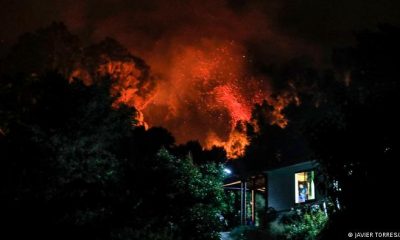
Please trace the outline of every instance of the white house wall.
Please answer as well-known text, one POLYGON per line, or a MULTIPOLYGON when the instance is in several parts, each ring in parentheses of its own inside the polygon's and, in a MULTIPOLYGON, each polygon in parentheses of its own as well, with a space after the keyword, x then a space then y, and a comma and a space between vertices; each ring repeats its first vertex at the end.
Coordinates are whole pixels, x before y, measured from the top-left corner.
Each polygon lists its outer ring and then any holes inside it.
MULTIPOLYGON (((268 184, 267 188, 268 206, 273 208, 278 211, 285 211, 289 210, 295 206, 295 173, 315 169, 318 165, 314 160, 305 162, 289 166, 272 170, 267 172, 268 184)), ((318 199, 319 195, 317 190, 316 199, 318 199)))

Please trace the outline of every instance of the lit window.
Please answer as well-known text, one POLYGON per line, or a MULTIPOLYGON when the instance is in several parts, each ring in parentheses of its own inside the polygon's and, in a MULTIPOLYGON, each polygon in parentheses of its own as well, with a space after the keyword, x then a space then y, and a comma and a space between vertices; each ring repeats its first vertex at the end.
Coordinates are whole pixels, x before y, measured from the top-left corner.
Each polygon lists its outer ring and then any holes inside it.
POLYGON ((309 200, 314 200, 315 198, 314 173, 314 171, 309 171, 305 172, 300 172, 295 174, 295 201, 296 203, 300 203, 305 202, 309 200))

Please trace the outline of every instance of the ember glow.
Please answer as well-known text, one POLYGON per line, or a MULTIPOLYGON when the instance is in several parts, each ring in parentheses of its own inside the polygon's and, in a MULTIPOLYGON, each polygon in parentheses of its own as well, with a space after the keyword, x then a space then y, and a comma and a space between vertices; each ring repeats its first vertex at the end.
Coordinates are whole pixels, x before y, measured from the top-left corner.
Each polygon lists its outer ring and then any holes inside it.
POLYGON ((205 143, 205 147, 209 149, 213 147, 214 146, 222 147, 226 150, 228 159, 232 159, 237 158, 244 155, 245 151, 245 148, 249 143, 246 132, 246 128, 243 122, 238 122, 237 126, 231 130, 230 134, 228 136, 227 140, 222 140, 216 135, 212 133, 208 135, 206 140, 205 143))
POLYGON ((143 111, 145 119, 150 126, 163 126, 170 130, 177 139, 179 144, 189 140, 199 140, 202 145, 210 149, 213 145, 226 147, 229 157, 233 158, 241 155, 248 142, 244 131, 236 131, 235 127, 238 121, 250 121, 252 106, 269 96, 267 83, 263 86, 254 79, 246 75, 246 57, 243 49, 233 41, 204 41, 198 46, 186 46, 177 50, 170 65, 161 85, 156 89, 152 100, 143 111))
MULTIPOLYGON (((234 5, 229 4, 224 0, 189 1, 186 3, 152 2, 141 15, 134 6, 128 9, 116 8, 114 13, 81 25, 84 30, 88 24, 97 30, 90 33, 87 40, 99 43, 87 46, 74 45, 75 52, 70 54, 67 68, 64 62, 53 62, 51 68, 63 67, 71 80, 75 78, 83 79, 87 85, 108 76, 112 79, 111 93, 116 96, 115 107, 122 103, 136 108, 139 113, 135 117, 141 125, 148 127, 159 126, 164 127, 172 133, 179 145, 190 140, 198 140, 206 149, 215 146, 223 146, 231 159, 242 155, 249 141, 246 135, 246 122, 250 122, 254 105, 266 101, 271 107, 271 112, 268 117, 272 123, 284 128, 288 123, 282 111, 293 99, 292 95, 275 91, 269 78, 265 72, 259 71, 259 63, 264 66, 271 62, 277 62, 294 57, 298 53, 306 52, 307 46, 286 36, 271 25, 269 16, 260 9, 259 3, 251 3, 241 11, 234 5), (104 36, 110 36, 118 41, 107 38, 103 42, 104 36), (122 47, 117 41, 121 43, 128 48, 122 47)), ((43 39, 50 41, 56 40, 62 47, 65 43, 60 36, 69 36, 64 30, 53 33, 46 30, 38 34, 51 34, 43 39)), ((65 53, 71 53, 69 45, 64 46, 65 53)), ((61 50, 60 55, 66 55, 61 50)), ((64 56, 55 59, 64 59, 64 56)))
MULTIPOLYGON (((198 140, 204 147, 223 146, 231 159, 243 154, 245 146, 249 145, 244 122, 250 121, 253 106, 265 100, 272 106, 274 119, 270 122, 283 127, 288 123, 281 113, 287 103, 285 96, 271 98, 272 94, 277 95, 265 73, 256 73, 254 62, 278 62, 315 49, 298 40, 294 40, 276 28, 272 23, 266 7, 262 2, 234 3, 226 0, 184 1, 146 1, 144 5, 125 0, 121 0, 117 5, 112 1, 103 1, 96 3, 102 5, 102 9, 112 9, 103 14, 92 16, 91 8, 79 8, 82 18, 77 23, 74 15, 70 13, 63 15, 63 20, 73 31, 84 35, 84 41, 98 43, 85 47, 77 43, 67 63, 61 62, 52 63, 51 67, 64 69, 70 79, 79 78, 88 84, 110 75, 113 82, 111 92, 116 97, 115 106, 122 103, 135 107, 139 113, 135 117, 141 125, 148 127, 159 126, 168 129, 179 144, 192 140, 198 140), (117 40, 121 45, 111 40, 107 36, 117 40), (237 129, 238 121, 241 128, 237 129)), ((70 52, 69 41, 61 41, 68 33, 61 31, 51 35, 51 31, 46 30, 38 34, 50 34, 43 39, 59 41, 56 45, 65 46, 57 59, 68 59, 64 56, 70 52)))
POLYGON ((286 105, 292 101, 291 97, 283 94, 271 99, 272 90, 268 80, 248 75, 247 68, 248 60, 243 47, 233 41, 202 40, 198 45, 183 45, 176 49, 164 65, 162 74, 155 76, 146 76, 146 68, 140 68, 136 62, 129 58, 123 60, 101 55, 96 67, 91 70, 87 67, 79 68, 73 72, 71 78, 76 77, 83 79, 89 84, 93 81, 89 76, 110 76, 113 81, 111 93, 118 96, 115 105, 122 103, 135 107, 138 111, 136 118, 140 124, 147 127, 156 126, 166 127, 175 137, 178 143, 184 143, 190 140, 197 140, 206 148, 217 146, 224 147, 227 152, 229 158, 233 159, 243 155, 245 148, 249 143, 246 133, 246 127, 245 122, 251 121, 252 109, 255 104, 259 104, 266 100, 273 108, 271 124, 276 124, 281 127, 285 127, 287 123, 282 111, 286 105))
MULTIPOLYGON (((321 55, 325 50, 316 42, 334 39, 340 36, 340 42, 350 24, 332 27, 337 21, 327 21, 324 15, 316 27, 314 23, 316 15, 308 11, 313 8, 320 10, 320 4, 305 7, 306 14, 298 10, 298 3, 288 3, 291 1, 244 1, 214 0, 160 1, 156 0, 138 1, 123 0, 109 1, 82 1, 78 3, 42 0, 46 4, 30 4, 39 8, 41 14, 32 15, 33 11, 18 1, 3 6, 4 24, 8 28, 1 36, 1 41, 13 39, 18 32, 30 31, 53 20, 64 22, 74 33, 79 35, 85 43, 98 42, 109 36, 128 48, 129 52, 119 49, 115 52, 110 53, 108 44, 85 50, 85 46, 68 45, 75 41, 73 37, 66 41, 58 41, 69 34, 64 33, 36 39, 46 39, 44 44, 35 45, 35 50, 39 46, 45 49, 51 48, 50 41, 57 41, 57 51, 39 55, 37 59, 53 56, 47 63, 55 61, 42 69, 57 68, 70 77, 83 79, 88 85, 99 77, 110 75, 113 81, 112 93, 119 97, 114 104, 124 103, 135 107, 138 111, 136 118, 142 125, 164 127, 171 131, 178 143, 184 143, 189 140, 197 140, 205 147, 216 145, 225 147, 232 158, 241 155, 249 140, 245 136, 245 129, 235 130, 238 122, 245 122, 250 120, 253 105, 266 100, 271 107, 271 113, 267 116, 271 123, 284 128, 289 122, 281 112, 291 102, 299 102, 294 92, 281 92, 277 93, 265 72, 259 70, 272 63, 277 64, 299 56, 308 55, 321 60, 321 55), (9 16, 12 12, 10 6, 22 9, 24 14, 9 16), (27 16, 27 24, 20 24, 20 16, 27 16), (307 32, 319 27, 315 36, 307 32), (288 21, 301 16, 302 21, 288 21), (333 29, 338 32, 331 31, 327 36, 326 29, 333 29), (302 25, 311 21, 313 27, 302 25), (295 12, 301 15, 290 17, 295 12), (146 63, 137 60, 142 57, 146 63), (74 48, 74 53, 68 56, 74 48), (54 54, 60 54, 55 59, 54 54)), ((352 11, 347 11, 357 22, 360 17, 352 11)), ((348 85, 351 79, 346 75, 345 81, 348 85)), ((27 59, 31 58, 32 53, 27 54, 27 59)), ((28 67, 37 67, 36 63, 28 67)))

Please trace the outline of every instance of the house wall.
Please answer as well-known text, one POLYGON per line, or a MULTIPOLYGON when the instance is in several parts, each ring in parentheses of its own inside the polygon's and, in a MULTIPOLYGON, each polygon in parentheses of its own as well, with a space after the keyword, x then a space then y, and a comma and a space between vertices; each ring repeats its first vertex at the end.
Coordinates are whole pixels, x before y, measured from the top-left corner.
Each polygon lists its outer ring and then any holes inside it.
MULTIPOLYGON (((289 210, 295 206, 295 173, 310 170, 315 169, 319 166, 315 161, 309 161, 301 163, 269 171, 266 172, 268 181, 267 191, 268 203, 268 207, 272 207, 278 211, 284 211, 289 210)), ((321 197, 316 188, 316 192, 315 199, 317 200, 321 197)))

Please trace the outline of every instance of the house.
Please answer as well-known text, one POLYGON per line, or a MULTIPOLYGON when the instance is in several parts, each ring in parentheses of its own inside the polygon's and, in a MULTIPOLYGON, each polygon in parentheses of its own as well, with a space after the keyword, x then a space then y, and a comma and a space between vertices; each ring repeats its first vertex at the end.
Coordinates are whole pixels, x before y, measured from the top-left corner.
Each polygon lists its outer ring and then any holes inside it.
POLYGON ((224 185, 225 191, 237 191, 240 199, 237 204, 240 212, 240 224, 250 224, 260 225, 263 220, 266 216, 267 211, 272 208, 279 213, 287 212, 296 207, 305 204, 316 203, 320 200, 324 199, 325 194, 320 191, 318 187, 319 164, 315 161, 306 161, 290 165, 266 170, 259 173, 248 176, 240 176, 234 175, 227 178, 224 185))
POLYGON ((299 204, 320 200, 324 195, 317 189, 316 184, 319 164, 314 161, 308 161, 292 165, 266 171, 265 174, 267 177, 267 183, 266 194, 268 206, 273 208, 277 211, 288 211, 299 204))

